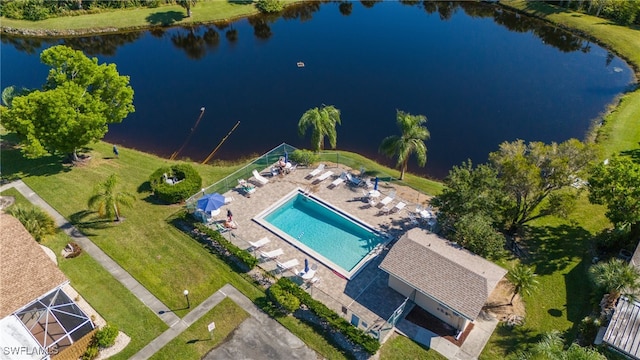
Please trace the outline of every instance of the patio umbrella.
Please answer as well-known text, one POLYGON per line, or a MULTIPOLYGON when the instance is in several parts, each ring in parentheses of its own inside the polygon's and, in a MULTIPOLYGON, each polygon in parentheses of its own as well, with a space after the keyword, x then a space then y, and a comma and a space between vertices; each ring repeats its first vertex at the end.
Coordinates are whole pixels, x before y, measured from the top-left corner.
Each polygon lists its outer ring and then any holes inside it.
POLYGON ((376 190, 378 190, 378 185, 379 179, 376 175, 374 182, 374 190, 378 191, 376 190))
POLYGON ((309 270, 309 263, 307 258, 305 258, 304 261, 305 266, 304 271, 306 274, 309 270))
POLYGON ((224 196, 218 193, 213 193, 211 194, 207 194, 197 200, 197 209, 206 212, 212 211, 218 209, 225 204, 225 200, 224 196))

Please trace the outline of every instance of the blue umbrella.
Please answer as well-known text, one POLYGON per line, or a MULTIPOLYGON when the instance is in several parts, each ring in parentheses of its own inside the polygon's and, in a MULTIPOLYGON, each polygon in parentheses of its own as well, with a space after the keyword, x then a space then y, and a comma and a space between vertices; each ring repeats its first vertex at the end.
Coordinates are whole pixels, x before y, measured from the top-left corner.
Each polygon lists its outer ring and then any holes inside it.
POLYGON ((288 153, 285 149, 284 154, 284 160, 285 164, 288 163, 288 153))
POLYGON ((304 259, 305 266, 304 271, 305 273, 309 272, 309 263, 307 258, 304 259))
POLYGON ((213 193, 211 194, 207 194, 197 200, 197 209, 202 211, 207 212, 218 209, 225 204, 225 200, 224 196, 218 193, 213 193))
POLYGON ((378 191, 376 190, 378 190, 378 186, 379 178, 377 177, 375 177, 374 184, 374 190, 378 191))

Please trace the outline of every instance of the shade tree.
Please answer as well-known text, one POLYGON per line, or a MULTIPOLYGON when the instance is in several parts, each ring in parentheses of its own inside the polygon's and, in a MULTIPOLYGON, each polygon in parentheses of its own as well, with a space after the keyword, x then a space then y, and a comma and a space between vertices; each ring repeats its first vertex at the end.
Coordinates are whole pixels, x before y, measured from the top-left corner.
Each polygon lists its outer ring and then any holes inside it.
POLYGON ((44 85, 41 90, 34 90, 22 95, 14 96, 11 101, 11 107, 0 107, 2 125, 19 136, 23 145, 22 150, 28 157, 39 157, 51 153, 68 153, 73 160, 78 160, 77 149, 102 139, 107 132, 109 124, 119 123, 130 113, 134 111, 133 100, 133 90, 129 85, 129 77, 118 74, 115 64, 99 64, 96 58, 88 58, 81 52, 62 45, 58 45, 44 50, 41 55, 41 62, 51 67, 44 85))

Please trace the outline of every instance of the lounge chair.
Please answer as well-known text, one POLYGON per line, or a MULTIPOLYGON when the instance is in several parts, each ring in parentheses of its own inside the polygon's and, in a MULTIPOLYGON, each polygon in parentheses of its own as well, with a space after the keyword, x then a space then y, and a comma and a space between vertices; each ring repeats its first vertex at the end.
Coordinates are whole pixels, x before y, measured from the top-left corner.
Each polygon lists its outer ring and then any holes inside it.
POLYGON ((419 222, 415 214, 414 214, 410 212, 408 214, 410 224, 415 226, 419 226, 419 222))
POLYGON ((398 212, 405 208, 406 204, 407 203, 402 202, 398 202, 391 210, 394 212, 398 212))
POLYGON ((386 206, 393 201, 394 197, 390 196, 386 196, 385 198, 380 201, 380 204, 384 206, 386 206))
POLYGON ((345 181, 346 177, 346 173, 343 172, 340 176, 331 183, 331 187, 333 188, 337 187, 345 181))
POLYGON ((269 181, 269 180, 262 176, 254 169, 252 172, 252 173, 256 180, 262 184, 263 185, 267 184, 269 181))
POLYGON ((247 182, 243 179, 239 179, 238 182, 242 190, 245 194, 249 195, 256 191, 256 187, 247 182))
POLYGON ((362 184, 362 180, 358 178, 353 177, 351 174, 347 174, 346 177, 350 184, 354 185, 355 186, 359 186, 362 184))
MULTIPOLYGON (((280 248, 274 250, 266 252, 262 251, 259 252, 260 257, 264 260, 272 260, 283 254, 284 254, 283 250, 280 248)), ((294 266, 296 265, 291 265, 294 266)))
POLYGON ((248 241, 251 246, 254 250, 258 249, 267 244, 271 241, 270 240, 268 237, 265 237, 255 242, 249 241, 248 241))
POLYGON ((320 164, 319 166, 308 174, 307 177, 312 178, 319 174, 324 170, 325 166, 325 164, 320 164))
POLYGON ((326 172, 319 176, 316 180, 317 182, 321 182, 325 180, 331 176, 332 174, 333 176, 333 171, 326 171, 326 172))
POLYGON ((294 258, 283 263, 276 261, 276 264, 279 271, 282 272, 290 269, 294 267, 299 265, 299 261, 298 260, 294 258))
POLYGON ((215 222, 213 223, 216 228, 216 230, 220 233, 224 233, 231 230, 231 228, 228 228, 223 225, 222 224, 218 222, 215 222))

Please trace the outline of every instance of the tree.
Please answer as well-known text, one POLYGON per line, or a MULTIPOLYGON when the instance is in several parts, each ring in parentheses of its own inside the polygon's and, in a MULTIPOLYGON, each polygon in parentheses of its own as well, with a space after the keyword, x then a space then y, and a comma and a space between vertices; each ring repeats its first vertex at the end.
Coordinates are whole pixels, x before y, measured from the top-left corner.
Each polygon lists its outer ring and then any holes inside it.
POLYGON ((328 106, 322 105, 321 109, 316 107, 308 110, 301 117, 298 124, 298 131, 300 136, 304 136, 307 128, 312 127, 311 140, 312 149, 317 152, 324 148, 325 137, 327 137, 332 148, 336 149, 337 137, 336 125, 341 124, 340 111, 332 105, 328 106))
POLYGON ((42 90, 35 90, 24 95, 14 96, 9 108, 1 108, 2 123, 8 130, 16 132, 23 142, 23 151, 27 156, 34 157, 43 156, 47 153, 63 152, 69 154, 73 160, 78 160, 77 149, 103 138, 108 130, 108 124, 121 122, 129 113, 134 111, 133 100, 133 91, 129 84, 129 77, 118 74, 115 64, 98 64, 97 58, 89 59, 82 52, 60 45, 44 50, 41 55, 41 61, 51 68, 42 90))
POLYGON ((187 17, 191 17, 192 14, 191 9, 191 8, 196 6, 197 0, 176 0, 176 3, 180 6, 186 9, 187 13, 187 17))
POLYGON ((458 166, 453 167, 444 181, 445 187, 442 193, 433 198, 431 202, 438 210, 438 221, 445 230, 454 226, 460 218, 468 214, 480 214, 489 219, 494 225, 502 225, 502 212, 507 199, 497 172, 493 167, 485 164, 478 165, 474 168, 470 160, 458 166))
POLYGON ((534 273, 533 268, 526 266, 522 264, 519 264, 510 270, 509 270, 506 276, 509 281, 514 285, 514 293, 510 301, 510 305, 513 305, 513 300, 517 294, 522 293, 529 294, 536 289, 538 284, 537 275, 534 273))
POLYGON ((504 236, 493 228, 491 219, 480 213, 470 213, 461 217, 454 225, 454 231, 451 232, 450 238, 472 252, 486 258, 493 259, 499 258, 504 252, 505 239, 504 236))
POLYGON ((98 210, 100 217, 111 219, 115 219, 115 221, 121 221, 121 217, 120 207, 123 206, 131 207, 135 200, 135 196, 126 192, 117 192, 117 178, 116 174, 111 174, 105 181, 98 184, 95 189, 93 195, 89 198, 88 203, 89 208, 98 210))
POLYGON ((622 294, 632 297, 635 292, 640 289, 640 272, 633 266, 619 259, 614 258, 607 262, 601 262, 592 266, 589 271, 593 281, 597 286, 609 294, 609 301, 612 305, 622 294))
POLYGON ((601 163, 593 168, 588 183, 588 187, 590 192, 589 197, 590 203, 607 205, 607 211, 605 214, 610 221, 618 228, 629 226, 631 239, 634 240, 640 239, 640 164, 633 162, 630 158, 626 157, 615 156, 610 159, 607 164, 601 163))
POLYGON ((407 168, 409 157, 415 152, 419 166, 424 167, 427 160, 427 148, 424 141, 429 139, 430 135, 429 131, 424 125, 428 119, 423 115, 413 115, 397 110, 396 119, 401 132, 400 136, 395 135, 384 138, 378 150, 389 157, 398 156, 396 167, 401 168, 400 180, 402 180, 407 168))
POLYGON ((504 191, 511 198, 511 204, 506 207, 505 214, 510 232, 514 232, 520 226, 534 219, 555 214, 565 214, 569 210, 564 206, 559 206, 563 196, 555 196, 553 206, 539 207, 550 195, 559 190, 571 186, 586 167, 593 155, 592 147, 584 144, 573 138, 560 144, 554 143, 549 145, 539 142, 532 142, 525 144, 522 140, 501 143, 499 150, 490 154, 489 159, 491 163, 496 169, 504 187, 504 191))

